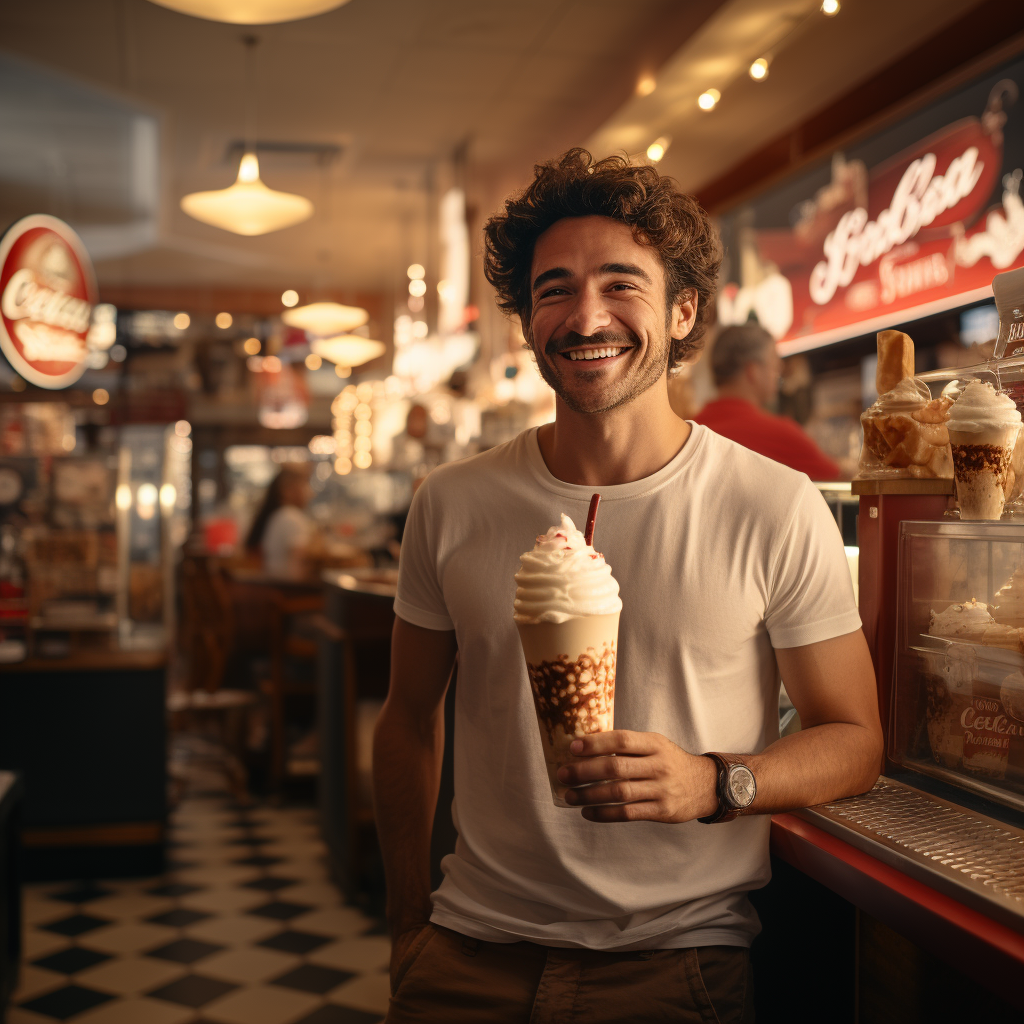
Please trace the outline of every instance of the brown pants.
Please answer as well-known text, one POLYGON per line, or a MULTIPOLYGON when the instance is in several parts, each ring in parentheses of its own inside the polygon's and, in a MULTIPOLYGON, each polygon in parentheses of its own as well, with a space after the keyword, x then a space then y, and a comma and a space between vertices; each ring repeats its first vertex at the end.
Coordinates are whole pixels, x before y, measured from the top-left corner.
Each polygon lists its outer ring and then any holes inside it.
POLYGON ((510 944, 479 941, 431 924, 416 937, 398 969, 386 1024, 633 1024, 753 1024, 752 978, 747 948, 719 946, 617 953, 547 947, 524 941, 510 944))

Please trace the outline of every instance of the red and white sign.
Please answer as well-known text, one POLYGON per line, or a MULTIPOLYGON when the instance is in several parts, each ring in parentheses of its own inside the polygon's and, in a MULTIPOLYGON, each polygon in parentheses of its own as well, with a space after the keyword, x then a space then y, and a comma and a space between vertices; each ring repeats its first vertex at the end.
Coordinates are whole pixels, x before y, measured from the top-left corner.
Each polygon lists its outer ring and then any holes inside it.
POLYGON ((860 161, 834 157, 831 182, 801 206, 791 229, 749 229, 740 233, 738 260, 741 280, 726 284, 718 299, 719 320, 725 324, 745 322, 752 313, 778 341, 780 354, 794 353, 991 296, 991 278, 998 272, 1024 266, 1024 212, 1020 169, 1003 172, 1004 99, 1016 97, 1016 83, 1004 80, 995 85, 983 115, 963 118, 870 170, 860 161))
POLYGON ((98 294, 90 258, 77 234, 62 221, 47 215, 31 215, 16 222, 0 239, 0 347, 15 371, 28 382, 49 389, 61 389, 77 381, 85 370, 88 351, 86 340, 98 294))

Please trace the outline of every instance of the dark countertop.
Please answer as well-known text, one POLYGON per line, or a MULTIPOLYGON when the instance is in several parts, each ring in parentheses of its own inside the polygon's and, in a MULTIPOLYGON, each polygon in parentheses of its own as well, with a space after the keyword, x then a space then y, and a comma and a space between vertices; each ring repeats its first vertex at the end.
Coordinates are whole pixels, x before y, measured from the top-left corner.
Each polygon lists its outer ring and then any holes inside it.
POLYGON ((165 667, 168 661, 167 650, 102 650, 82 652, 59 658, 46 658, 34 657, 18 662, 5 663, 2 667, 3 674, 56 672, 156 670, 165 667))

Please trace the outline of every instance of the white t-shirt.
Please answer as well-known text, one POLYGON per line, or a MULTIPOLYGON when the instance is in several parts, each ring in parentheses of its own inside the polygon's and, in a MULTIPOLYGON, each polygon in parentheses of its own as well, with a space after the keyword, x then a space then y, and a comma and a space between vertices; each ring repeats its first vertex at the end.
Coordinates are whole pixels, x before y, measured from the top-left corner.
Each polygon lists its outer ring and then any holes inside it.
POLYGON ((285 505, 279 508, 268 519, 261 544, 264 570, 267 575, 281 579, 290 579, 296 576, 297 568, 294 559, 295 553, 307 547, 315 528, 311 519, 300 508, 285 505))
MULTIPOLYGON (((512 614, 519 555, 564 512, 583 525, 593 487, 564 483, 549 473, 532 429, 503 446, 433 471, 414 497, 403 539, 395 613, 409 622, 432 630, 456 630, 459 654, 454 742, 456 851, 443 860, 444 881, 433 897, 432 922, 480 939, 621 950, 709 945, 749 945, 760 926, 745 893, 769 881, 768 816, 741 817, 725 824, 594 823, 552 802, 526 668, 512 614)), ((853 632, 861 626, 839 531, 826 504, 806 476, 750 451, 694 423, 692 433, 678 455, 659 472, 636 482, 599 488, 602 497, 594 544, 610 564, 622 597, 615 707, 616 728, 660 732, 689 752, 756 752, 778 738, 778 679, 773 647, 802 646, 853 632)))

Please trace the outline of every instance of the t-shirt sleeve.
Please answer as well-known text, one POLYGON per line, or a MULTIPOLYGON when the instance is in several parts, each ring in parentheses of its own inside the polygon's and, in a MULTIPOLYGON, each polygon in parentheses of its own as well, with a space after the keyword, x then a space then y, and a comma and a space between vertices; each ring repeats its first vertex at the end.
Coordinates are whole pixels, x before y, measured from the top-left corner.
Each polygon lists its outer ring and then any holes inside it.
POLYGON ((394 608, 396 615, 415 625, 434 630, 451 630, 455 627, 448 613, 440 581, 437 555, 438 541, 438 529, 427 481, 414 496, 408 516, 401 546, 397 592, 394 608))
POLYGON ((861 627, 842 539, 832 514, 821 495, 809 481, 804 480, 797 494, 792 518, 780 537, 775 556, 775 567, 769 578, 769 591, 765 622, 773 647, 780 648, 803 646, 850 633, 861 627))

